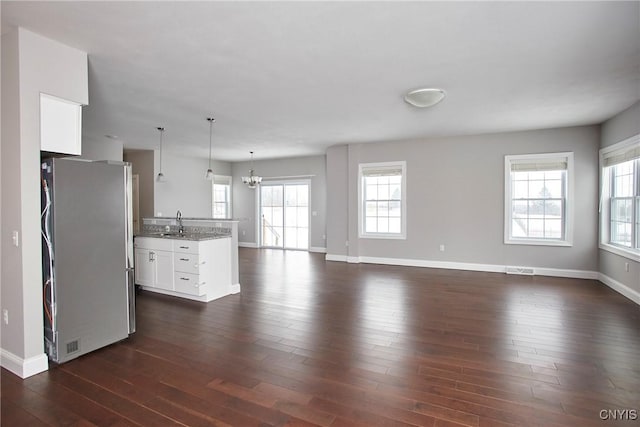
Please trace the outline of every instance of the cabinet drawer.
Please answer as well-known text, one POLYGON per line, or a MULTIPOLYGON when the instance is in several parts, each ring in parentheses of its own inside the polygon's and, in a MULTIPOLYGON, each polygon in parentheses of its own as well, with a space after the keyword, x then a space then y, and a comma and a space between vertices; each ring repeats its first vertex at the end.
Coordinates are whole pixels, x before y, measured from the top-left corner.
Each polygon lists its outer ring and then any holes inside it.
POLYGON ((174 262, 175 270, 179 272, 183 272, 187 273, 198 274, 202 270, 206 263, 206 260, 201 260, 198 254, 184 253, 174 253, 174 262))
POLYGON ((187 294, 200 296, 205 294, 206 290, 206 283, 200 279, 200 275, 180 272, 176 272, 175 275, 174 288, 176 292, 186 293, 187 294))
POLYGON ((173 248, 174 252, 186 253, 197 254, 199 253, 199 245, 197 241, 181 240, 174 240, 173 248))

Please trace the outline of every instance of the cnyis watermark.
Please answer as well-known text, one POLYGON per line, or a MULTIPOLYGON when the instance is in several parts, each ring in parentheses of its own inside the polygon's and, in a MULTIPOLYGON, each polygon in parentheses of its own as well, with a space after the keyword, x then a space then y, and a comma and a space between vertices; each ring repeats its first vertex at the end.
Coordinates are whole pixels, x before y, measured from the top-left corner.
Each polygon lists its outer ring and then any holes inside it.
POLYGON ((639 414, 637 409, 603 409, 599 411, 599 418, 602 420, 615 420, 630 421, 634 421, 639 419, 639 414))

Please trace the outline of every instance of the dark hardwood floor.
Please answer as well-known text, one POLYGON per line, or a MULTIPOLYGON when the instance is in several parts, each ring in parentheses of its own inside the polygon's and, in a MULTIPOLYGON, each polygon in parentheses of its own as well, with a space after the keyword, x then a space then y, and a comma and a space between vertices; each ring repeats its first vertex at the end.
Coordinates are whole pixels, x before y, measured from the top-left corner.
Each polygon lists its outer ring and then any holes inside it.
POLYGON ((406 426, 638 426, 640 420, 600 420, 600 410, 640 410, 640 307, 596 281, 403 267, 325 262, 323 255, 289 251, 240 249, 242 293, 204 304, 142 292, 137 299, 138 332, 129 339, 24 380, 2 369, 1 400, 2 425, 11 426, 174 426, 283 426, 406 426))

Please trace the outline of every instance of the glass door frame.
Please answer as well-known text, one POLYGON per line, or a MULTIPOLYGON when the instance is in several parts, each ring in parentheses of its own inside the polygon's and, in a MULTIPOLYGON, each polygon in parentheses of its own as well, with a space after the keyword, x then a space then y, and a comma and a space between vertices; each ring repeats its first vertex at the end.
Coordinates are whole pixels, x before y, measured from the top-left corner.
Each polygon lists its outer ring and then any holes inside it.
POLYGON ((312 207, 311 192, 312 186, 311 179, 307 178, 293 178, 289 179, 267 180, 263 179, 255 194, 256 217, 255 226, 255 232, 257 243, 259 248, 264 248, 288 250, 310 251, 311 245, 311 229, 312 207), (285 230, 284 223, 286 215, 286 193, 285 186, 290 185, 300 185, 302 184, 307 185, 308 199, 308 214, 307 229, 308 237, 306 249, 287 247, 285 244, 285 230), (283 246, 264 246, 263 242, 262 229, 261 225, 262 221, 262 202, 261 198, 263 186, 270 186, 273 185, 283 185, 283 246))

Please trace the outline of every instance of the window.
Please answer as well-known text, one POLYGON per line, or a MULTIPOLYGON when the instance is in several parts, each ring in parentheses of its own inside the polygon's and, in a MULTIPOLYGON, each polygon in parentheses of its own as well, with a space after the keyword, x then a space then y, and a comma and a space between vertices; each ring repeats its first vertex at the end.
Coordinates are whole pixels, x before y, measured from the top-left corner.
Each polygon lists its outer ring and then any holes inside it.
POLYGON ((640 261, 640 134, 629 139, 609 147, 600 150, 601 185, 600 218, 600 248, 640 261))
POLYGON ((359 165, 359 237, 364 238, 379 238, 402 239, 406 238, 406 162, 370 163, 359 165))
POLYGON ((231 206, 231 176, 225 176, 215 175, 212 184, 212 218, 219 218, 223 219, 232 217, 231 206))
POLYGON ((572 201, 573 171, 573 153, 551 153, 549 154, 515 155, 505 156, 505 235, 504 240, 506 244, 551 245, 572 246, 572 201))

